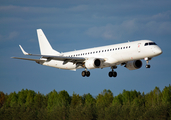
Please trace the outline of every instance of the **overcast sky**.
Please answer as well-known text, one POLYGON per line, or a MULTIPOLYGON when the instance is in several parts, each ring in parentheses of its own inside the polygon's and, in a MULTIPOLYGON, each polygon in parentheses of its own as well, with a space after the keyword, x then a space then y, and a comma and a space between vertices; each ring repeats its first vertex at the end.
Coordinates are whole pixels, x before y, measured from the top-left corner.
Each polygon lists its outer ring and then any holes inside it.
POLYGON ((30 89, 43 94, 46 94, 55 89, 57 91, 66 90, 71 96, 74 92, 81 95, 89 93, 95 96, 102 92, 105 89, 110 89, 116 96, 124 90, 135 90, 146 93, 152 91, 157 85, 161 90, 166 86, 171 85, 171 51, 171 39, 171 0, 123 0, 122 1, 116 0, 71 0, 44 0, 38 1, 24 0, 0 0, 0 53, 1 57, 0 64, 0 90, 8 94, 15 91, 17 92, 23 89, 30 89), (117 69, 118 76, 115 78, 108 78, 108 72, 112 69, 108 68, 90 70, 91 74, 89 78, 80 76, 83 69, 78 70, 75 72, 67 70, 61 70, 54 68, 39 65, 34 62, 11 59, 12 56, 23 57, 29 57, 23 55, 18 45, 21 44, 26 51, 30 53, 39 54, 40 52, 37 38, 36 29, 42 28, 46 36, 54 49, 60 52, 64 52, 81 49, 113 44, 144 39, 149 39, 156 42, 160 46, 163 51, 163 54, 150 60, 151 69, 145 69, 145 62, 143 59, 143 65, 141 69, 131 71, 119 65, 117 69))

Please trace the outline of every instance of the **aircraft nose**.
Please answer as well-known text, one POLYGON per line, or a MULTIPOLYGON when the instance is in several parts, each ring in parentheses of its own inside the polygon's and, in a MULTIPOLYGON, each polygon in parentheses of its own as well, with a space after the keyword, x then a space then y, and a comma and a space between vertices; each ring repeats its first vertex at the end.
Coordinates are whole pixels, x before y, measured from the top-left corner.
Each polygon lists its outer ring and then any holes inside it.
POLYGON ((164 52, 160 49, 162 48, 159 48, 159 47, 155 49, 155 53, 158 55, 162 54, 164 52))

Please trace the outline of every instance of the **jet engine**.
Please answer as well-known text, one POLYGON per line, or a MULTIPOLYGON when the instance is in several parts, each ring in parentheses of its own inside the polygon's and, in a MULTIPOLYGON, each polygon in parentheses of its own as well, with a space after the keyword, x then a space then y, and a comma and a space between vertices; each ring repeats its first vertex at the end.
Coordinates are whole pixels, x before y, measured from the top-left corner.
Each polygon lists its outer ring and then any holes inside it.
POLYGON ((140 60, 136 60, 134 61, 130 61, 126 63, 125 67, 130 70, 134 70, 138 69, 142 67, 142 61, 140 60))
POLYGON ((87 69, 101 68, 103 63, 103 60, 98 58, 94 59, 92 59, 86 60, 85 64, 84 64, 87 69))

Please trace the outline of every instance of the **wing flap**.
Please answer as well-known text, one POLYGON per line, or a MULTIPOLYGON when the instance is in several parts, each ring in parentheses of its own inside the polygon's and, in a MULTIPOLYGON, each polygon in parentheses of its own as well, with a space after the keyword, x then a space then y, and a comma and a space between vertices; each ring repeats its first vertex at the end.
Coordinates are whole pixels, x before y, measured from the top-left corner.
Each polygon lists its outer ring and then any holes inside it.
POLYGON ((45 62, 47 60, 35 59, 26 58, 14 57, 10 57, 14 59, 19 59, 32 61, 39 62, 45 62))
POLYGON ((41 55, 42 59, 43 58, 54 60, 57 60, 64 61, 65 65, 67 62, 82 62, 86 60, 85 58, 81 57, 73 57, 59 56, 53 56, 41 55))

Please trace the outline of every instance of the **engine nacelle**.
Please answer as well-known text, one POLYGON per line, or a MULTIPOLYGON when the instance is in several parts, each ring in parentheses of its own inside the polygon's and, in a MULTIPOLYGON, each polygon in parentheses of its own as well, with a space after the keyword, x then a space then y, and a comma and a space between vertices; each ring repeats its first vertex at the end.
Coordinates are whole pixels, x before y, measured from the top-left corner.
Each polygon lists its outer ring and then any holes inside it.
POLYGON ((133 70, 138 69, 142 67, 142 61, 140 60, 136 60, 134 61, 130 61, 126 63, 125 67, 130 70, 133 70))
POLYGON ((101 68, 101 67, 103 63, 101 59, 88 59, 90 60, 86 60, 85 65, 86 68, 88 69, 101 68))

